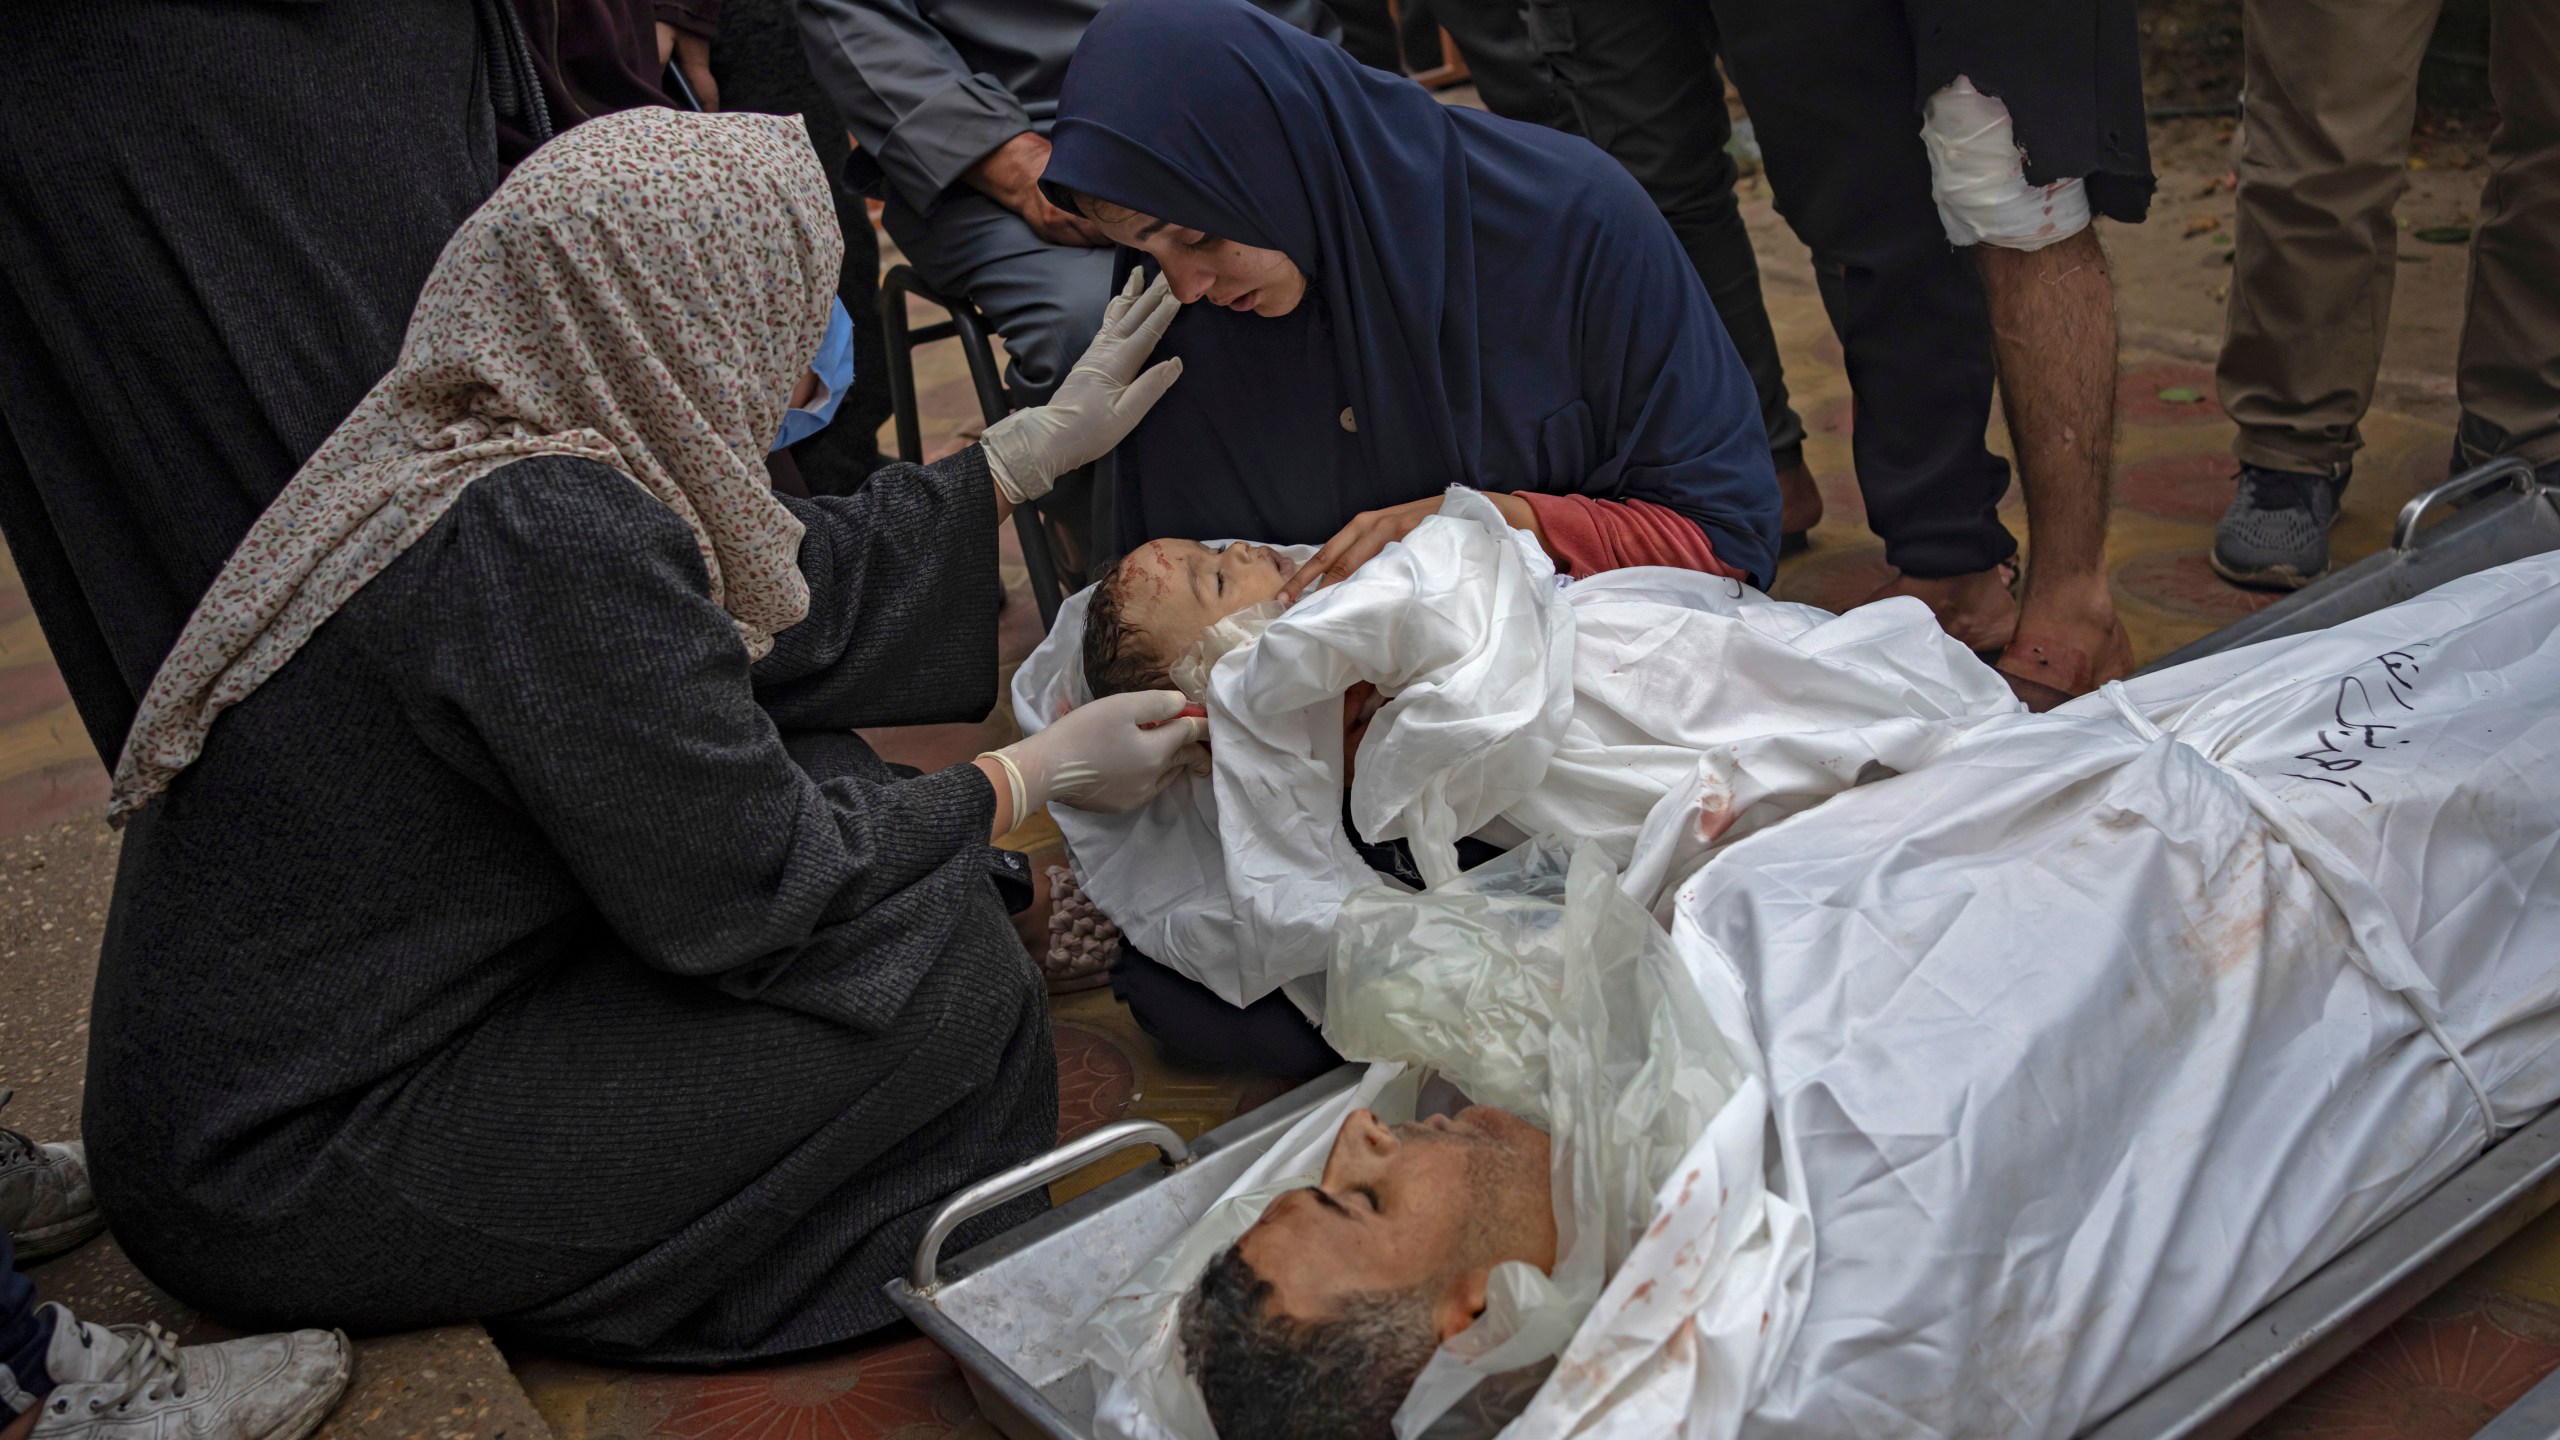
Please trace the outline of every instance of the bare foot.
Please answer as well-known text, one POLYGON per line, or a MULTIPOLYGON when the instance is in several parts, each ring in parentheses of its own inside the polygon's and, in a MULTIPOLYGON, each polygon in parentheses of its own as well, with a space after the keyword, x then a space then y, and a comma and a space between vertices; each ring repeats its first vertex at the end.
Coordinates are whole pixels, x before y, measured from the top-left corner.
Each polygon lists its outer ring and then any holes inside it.
POLYGON ((1824 514, 1824 499, 1812 474, 1799 452, 1790 459, 1781 460, 1777 466, 1777 477, 1782 498, 1781 525, 1782 546, 1792 537, 1799 537, 1819 523, 1824 514))
POLYGON ((2101 582, 2098 587, 2054 599, 2033 595, 1996 666, 2031 710, 2043 711, 2129 673, 2134 666, 2130 640, 2101 582))
POLYGON ((1917 597, 1930 606, 1946 633, 1977 652, 1994 652, 2010 644, 2020 622, 2020 607, 2009 587, 2016 573, 2013 567, 2004 565, 1971 574, 1933 579, 1899 576, 1868 596, 1861 604, 1903 595, 1917 597))

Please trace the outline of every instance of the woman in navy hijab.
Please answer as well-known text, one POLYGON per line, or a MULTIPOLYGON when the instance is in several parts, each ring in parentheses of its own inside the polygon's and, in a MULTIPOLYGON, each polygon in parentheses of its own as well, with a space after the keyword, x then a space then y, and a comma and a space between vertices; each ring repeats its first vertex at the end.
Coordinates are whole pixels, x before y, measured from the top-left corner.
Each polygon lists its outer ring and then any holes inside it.
POLYGON ((1066 77, 1044 182, 1122 243, 1157 261, 1187 305, 1157 352, 1184 360, 1183 380, 1119 448, 1119 538, 1126 545, 1165 535, 1334 544, 1293 585, 1350 570, 1432 512, 1449 482, 1484 489, 1574 571, 1637 563, 1682 563, 1768 584, 1774 567, 1779 498, 1754 389, 1676 237, 1632 177, 1587 140, 1442 104, 1409 80, 1374 70, 1240 0, 1112 0, 1086 30, 1066 77))

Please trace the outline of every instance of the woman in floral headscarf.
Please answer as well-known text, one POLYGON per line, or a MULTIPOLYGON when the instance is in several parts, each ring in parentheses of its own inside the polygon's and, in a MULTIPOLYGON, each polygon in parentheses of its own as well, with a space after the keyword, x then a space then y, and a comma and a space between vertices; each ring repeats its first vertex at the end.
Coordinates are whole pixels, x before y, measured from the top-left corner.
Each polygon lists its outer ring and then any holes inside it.
MULTIPOLYGON (((617 1358, 719 1363, 838 1341, 892 1319, 877 1286, 910 1255, 929 1209, 958 1186, 1053 1143, 1056 1098, 1042 987, 1005 914, 1028 897, 1028 872, 988 842, 1048 798, 1104 809, 1139 802, 1200 751, 1177 694, 1082 710, 1068 742, 1033 741, 927 776, 887 766, 850 732, 854 726, 979 719, 994 703, 996 522, 1126 433, 1179 368, 1138 371, 1174 308, 1161 290, 1125 297, 1060 395, 935 467, 890 466, 852 498, 776 498, 760 463, 826 327, 841 250, 824 179, 797 120, 640 110, 583 124, 523 164, 450 243, 423 293, 399 361, 259 520, 199 606, 147 695, 118 769, 111 813, 129 824, 96 996, 86 1123, 97 1187, 128 1253, 169 1291, 228 1319, 394 1330, 471 1317, 550 1344, 617 1358)), ((1021 1220, 1019 1204, 978 1221, 979 1234, 1021 1220)))

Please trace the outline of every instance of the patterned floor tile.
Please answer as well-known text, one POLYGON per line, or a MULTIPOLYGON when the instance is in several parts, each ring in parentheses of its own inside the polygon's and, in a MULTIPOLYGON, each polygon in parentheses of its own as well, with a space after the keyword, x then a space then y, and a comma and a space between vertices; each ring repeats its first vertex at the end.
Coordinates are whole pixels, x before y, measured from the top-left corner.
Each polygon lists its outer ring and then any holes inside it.
POLYGON ((942 1440, 946 1437, 992 1440, 994 1430, 981 1419, 959 1369, 941 1350, 922 1338, 910 1336, 783 1363, 719 1373, 629 1372, 542 1357, 519 1358, 517 1373, 558 1440, 942 1440))
POLYGON ((2207 452, 2164 456, 2127 465, 2118 476, 2116 497, 2118 505, 2163 520, 2211 525, 2220 518, 2235 493, 2236 462, 2220 447, 2207 452))
POLYGON ((2220 623, 2247 617, 2282 597, 2277 593, 2244 589, 2227 583, 2211 570, 2205 547, 2145 554, 2124 562, 2114 570, 2114 584, 2119 596, 2175 615, 2220 623))
POLYGON ((1052 1025, 1059 1071, 1059 1138, 1062 1143, 1123 1117, 1139 1088, 1138 1066, 1122 1043, 1099 1029, 1061 1020, 1052 1025))
POLYGON ((2118 388, 2118 418, 2121 425, 2202 424, 2223 420, 2211 367, 2189 362, 2169 362, 2129 368, 2120 374, 2118 388))
POLYGON ((2560 1315, 2525 1300, 2458 1290, 2441 1296, 2395 1323, 2249 1432, 2249 1440, 2466 1440, 2560 1365, 2560 1315))

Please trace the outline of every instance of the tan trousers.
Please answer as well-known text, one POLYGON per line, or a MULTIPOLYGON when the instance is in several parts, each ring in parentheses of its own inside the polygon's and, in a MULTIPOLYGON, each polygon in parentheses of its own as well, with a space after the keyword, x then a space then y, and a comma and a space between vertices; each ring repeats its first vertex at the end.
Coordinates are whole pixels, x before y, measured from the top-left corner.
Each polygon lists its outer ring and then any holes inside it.
MULTIPOLYGON (((2241 462, 2278 469, 2337 473, 2358 450, 2387 329, 2400 241, 2392 210, 2404 191, 2418 70, 2441 0, 2245 0, 2246 118, 2238 170, 2235 271, 2217 376, 2221 401, 2241 430, 2233 448, 2241 462)), ((2493 0, 2490 83, 2502 122, 2493 136, 2475 233, 2457 380, 2467 461, 2512 451, 2542 464, 2560 458, 2560 0, 2493 0)))

